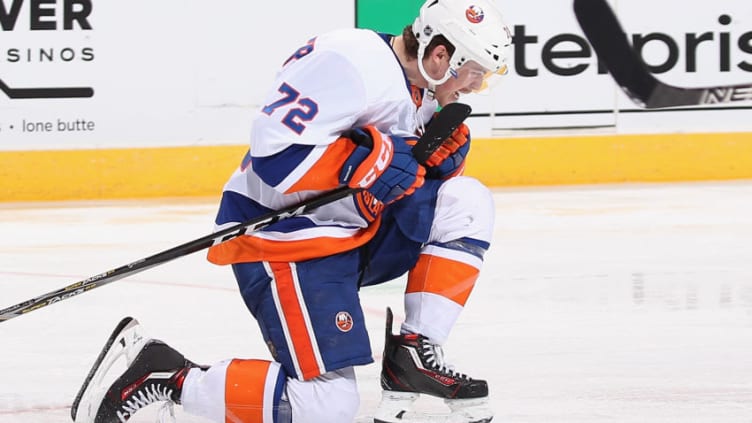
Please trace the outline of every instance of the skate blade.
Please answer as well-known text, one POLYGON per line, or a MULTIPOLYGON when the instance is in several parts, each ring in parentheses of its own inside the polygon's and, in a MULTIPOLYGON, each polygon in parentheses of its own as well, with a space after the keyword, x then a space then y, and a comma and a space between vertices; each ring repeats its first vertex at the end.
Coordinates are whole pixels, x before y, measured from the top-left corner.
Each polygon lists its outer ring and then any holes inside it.
POLYGON ((374 416, 374 423, 386 423, 401 422, 402 416, 409 412, 413 404, 418 398, 420 394, 414 393, 383 390, 381 400, 374 416))
POLYGON ((487 398, 469 399, 447 399, 443 402, 450 408, 450 412, 445 414, 423 412, 411 409, 413 405, 420 395, 416 393, 411 393, 391 391, 383 391, 381 401, 374 416, 374 423, 490 423, 493 418, 493 413, 487 406, 487 398))
POLYGON ((403 411, 398 414, 386 418, 377 416, 374 417, 374 423, 490 423, 494 416, 484 417, 468 417, 464 415, 459 415, 454 413, 446 414, 423 413, 416 411, 403 411))
POLYGON ((142 333, 138 321, 131 317, 126 317, 118 324, 105 344, 87 376, 75 399, 71 408, 71 417, 75 423, 94 423, 99 406, 110 384, 103 385, 102 382, 112 366, 125 355, 126 365, 130 365, 149 339, 142 333))
POLYGON ((459 419, 458 421, 470 423, 488 423, 492 421, 493 417, 493 412, 488 406, 488 397, 481 397, 483 398, 459 399, 445 399, 444 402, 451 410, 451 415, 459 419))

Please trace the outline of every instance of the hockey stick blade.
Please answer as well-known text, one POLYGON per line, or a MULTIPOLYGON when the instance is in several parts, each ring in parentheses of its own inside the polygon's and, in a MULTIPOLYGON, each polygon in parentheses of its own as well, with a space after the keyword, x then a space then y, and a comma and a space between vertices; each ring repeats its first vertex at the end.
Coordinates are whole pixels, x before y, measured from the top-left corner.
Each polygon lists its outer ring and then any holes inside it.
MULTIPOLYGON (((262 229, 282 220, 301 215, 320 206, 334 202, 358 192, 358 189, 342 186, 312 199, 255 218, 133 262, 107 271, 4 309, 0 310, 0 323, 47 306, 70 298, 181 257, 206 249, 212 246, 262 229)), ((433 120, 426 132, 419 139, 413 149, 416 159, 423 164, 429 155, 440 146, 469 115, 471 111, 469 106, 459 103, 453 103, 443 108, 433 120)))
POLYGON ((429 157, 459 126, 470 114, 472 110, 470 106, 462 103, 450 103, 442 108, 437 117, 434 118, 412 151, 414 156, 419 163, 424 163, 429 157))
POLYGON ((628 37, 610 6, 607 0, 574 0, 574 11, 578 22, 600 61, 608 70, 616 82, 635 104, 648 109, 685 106, 709 105, 752 100, 752 84, 689 88, 669 85, 662 82, 653 76, 638 54, 629 43, 628 37))

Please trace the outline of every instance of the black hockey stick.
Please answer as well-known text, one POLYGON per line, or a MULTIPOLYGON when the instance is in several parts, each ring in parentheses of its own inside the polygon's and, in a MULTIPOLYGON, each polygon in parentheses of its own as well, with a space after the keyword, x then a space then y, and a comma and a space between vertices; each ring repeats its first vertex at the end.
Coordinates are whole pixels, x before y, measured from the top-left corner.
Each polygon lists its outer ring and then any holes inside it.
POLYGON ((62 87, 40 88, 11 88, 0 78, 0 91, 4 92, 10 99, 17 99, 72 98, 87 98, 94 96, 94 90, 90 87, 62 87))
POLYGON ((752 84, 689 88, 673 86, 663 83, 652 75, 637 52, 632 48, 626 35, 613 11, 606 0, 574 0, 574 11, 581 27, 600 60, 608 70, 616 82, 635 103, 647 109, 684 106, 707 105, 752 100, 752 84))
MULTIPOLYGON (((303 214, 313 209, 334 202, 357 192, 360 190, 343 186, 317 197, 283 209, 269 213, 197 239, 74 283, 65 287, 0 310, 0 323, 72 297, 184 256, 203 250, 209 247, 264 228, 278 221, 303 214)), ((413 148, 413 153, 421 163, 448 138, 469 115, 471 111, 470 106, 459 103, 453 103, 443 108, 435 118, 413 148)))

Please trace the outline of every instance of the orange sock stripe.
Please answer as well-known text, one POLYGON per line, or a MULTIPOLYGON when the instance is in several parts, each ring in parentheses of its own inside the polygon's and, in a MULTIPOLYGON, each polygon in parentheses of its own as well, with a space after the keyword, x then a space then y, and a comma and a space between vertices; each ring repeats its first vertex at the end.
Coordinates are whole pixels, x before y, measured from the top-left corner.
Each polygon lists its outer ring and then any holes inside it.
POLYGON ((479 269, 465 263, 441 257, 427 254, 421 254, 416 265, 409 273, 406 293, 413 293, 426 292, 440 295, 464 306, 472 290, 479 275, 479 269))
POLYGON ((313 335, 309 332, 305 312, 301 306, 302 298, 299 298, 291 268, 290 263, 270 263, 274 278, 281 311, 284 316, 285 322, 292 346, 294 350, 293 359, 296 360, 301 373, 300 377, 307 380, 320 375, 322 371, 319 367, 316 356, 313 335))
POLYGON ((266 379, 271 362, 263 360, 236 360, 231 362, 227 369, 225 383, 225 407, 226 411, 225 418, 225 423, 263 423, 266 379))

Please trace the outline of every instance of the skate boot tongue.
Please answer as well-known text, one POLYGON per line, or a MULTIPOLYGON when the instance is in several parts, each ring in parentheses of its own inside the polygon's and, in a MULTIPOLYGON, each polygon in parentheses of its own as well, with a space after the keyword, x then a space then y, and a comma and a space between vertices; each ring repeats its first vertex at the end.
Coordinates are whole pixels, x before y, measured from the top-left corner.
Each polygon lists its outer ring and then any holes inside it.
POLYGON ((421 335, 416 335, 419 344, 427 364, 431 366, 434 371, 445 375, 455 379, 460 379, 468 381, 472 380, 470 377, 463 373, 458 372, 454 370, 454 366, 446 363, 442 347, 439 345, 431 343, 429 339, 421 335))

